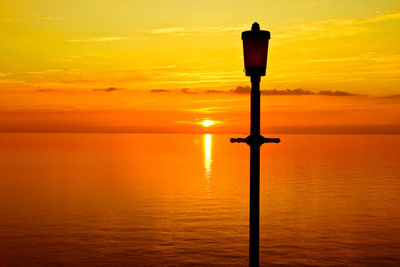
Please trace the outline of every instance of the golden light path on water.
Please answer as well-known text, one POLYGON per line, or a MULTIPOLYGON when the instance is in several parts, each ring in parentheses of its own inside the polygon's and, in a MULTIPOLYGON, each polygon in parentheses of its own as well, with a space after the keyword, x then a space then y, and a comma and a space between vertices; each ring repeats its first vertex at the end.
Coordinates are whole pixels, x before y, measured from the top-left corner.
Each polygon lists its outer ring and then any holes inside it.
POLYGON ((203 143, 204 147, 204 172, 206 180, 205 182, 206 182, 205 188, 207 192, 207 195, 210 195, 210 189, 209 187, 211 174, 212 154, 212 135, 210 134, 205 134, 203 135, 204 141, 203 143))

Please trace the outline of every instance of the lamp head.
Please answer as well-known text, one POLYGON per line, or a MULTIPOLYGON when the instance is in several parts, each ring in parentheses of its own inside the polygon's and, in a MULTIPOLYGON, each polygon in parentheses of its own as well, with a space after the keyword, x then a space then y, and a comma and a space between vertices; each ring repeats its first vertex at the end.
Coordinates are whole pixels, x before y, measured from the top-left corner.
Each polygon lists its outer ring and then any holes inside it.
POLYGON ((266 65, 267 59, 268 47, 270 36, 270 32, 261 30, 259 25, 256 21, 255 23, 253 23, 251 31, 242 32, 244 59, 245 68, 246 72, 246 76, 265 76, 266 72, 266 65))

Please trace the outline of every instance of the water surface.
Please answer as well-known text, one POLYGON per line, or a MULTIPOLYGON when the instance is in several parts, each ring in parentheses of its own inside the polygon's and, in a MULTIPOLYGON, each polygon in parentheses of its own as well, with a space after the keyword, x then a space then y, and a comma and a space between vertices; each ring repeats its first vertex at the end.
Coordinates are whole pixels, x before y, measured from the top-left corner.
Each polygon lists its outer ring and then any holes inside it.
MULTIPOLYGON (((248 265, 249 149, 245 144, 229 144, 229 135, 115 134, 0 134, 0 266, 115 266, 248 265)), ((347 265, 395 266, 400 264, 400 136, 280 135, 283 143, 263 145, 261 155, 261 180, 260 265, 347 265)))

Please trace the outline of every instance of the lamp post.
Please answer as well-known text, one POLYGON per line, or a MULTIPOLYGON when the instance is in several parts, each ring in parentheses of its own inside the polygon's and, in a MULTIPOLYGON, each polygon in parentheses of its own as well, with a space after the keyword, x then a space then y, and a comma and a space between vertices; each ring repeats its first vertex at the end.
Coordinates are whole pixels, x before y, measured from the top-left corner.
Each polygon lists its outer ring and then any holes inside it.
POLYGON ((260 133, 260 77, 266 75, 266 67, 268 47, 270 36, 270 32, 261 30, 259 25, 256 21, 252 26, 252 30, 243 32, 242 35, 244 56, 244 60, 246 75, 251 77, 251 124, 250 135, 246 138, 231 138, 230 142, 247 143, 250 147, 250 206, 249 239, 249 266, 254 267, 259 266, 259 217, 260 173, 260 148, 263 143, 280 143, 280 138, 264 138, 260 133))

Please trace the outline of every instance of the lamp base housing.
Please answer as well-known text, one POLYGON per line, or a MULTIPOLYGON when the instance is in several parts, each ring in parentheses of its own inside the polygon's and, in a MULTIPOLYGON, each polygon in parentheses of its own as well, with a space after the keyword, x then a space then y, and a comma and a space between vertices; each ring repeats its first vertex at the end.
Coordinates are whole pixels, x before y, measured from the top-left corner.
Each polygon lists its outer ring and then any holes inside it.
POLYGON ((266 74, 266 68, 260 67, 248 67, 245 69, 246 75, 247 76, 256 76, 260 77, 261 76, 265 76, 266 74))

